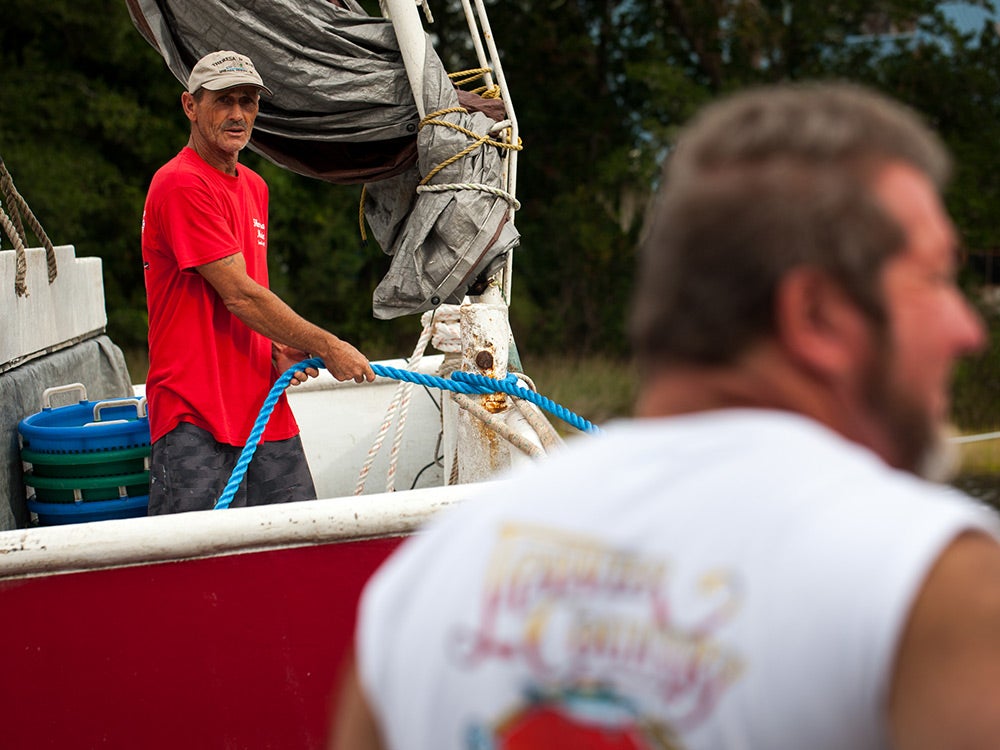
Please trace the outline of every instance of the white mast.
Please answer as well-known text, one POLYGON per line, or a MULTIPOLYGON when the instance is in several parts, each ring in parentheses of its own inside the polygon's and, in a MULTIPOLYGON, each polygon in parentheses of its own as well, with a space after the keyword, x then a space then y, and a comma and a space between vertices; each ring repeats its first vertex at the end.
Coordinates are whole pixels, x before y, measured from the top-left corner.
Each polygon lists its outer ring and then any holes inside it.
POLYGON ((423 81, 426 46, 426 35, 414 0, 381 0, 383 13, 392 23, 397 37, 407 75, 412 89, 418 113, 422 119, 426 114, 423 101, 423 81))

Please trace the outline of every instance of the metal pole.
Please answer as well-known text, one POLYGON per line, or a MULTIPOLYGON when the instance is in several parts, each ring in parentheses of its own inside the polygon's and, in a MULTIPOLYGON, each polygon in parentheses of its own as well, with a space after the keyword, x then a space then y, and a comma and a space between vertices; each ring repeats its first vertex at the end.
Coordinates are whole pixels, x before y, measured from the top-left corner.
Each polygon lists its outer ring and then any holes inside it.
POLYGON ((421 119, 426 115, 423 99, 423 77, 426 49, 426 35, 414 0, 383 0, 383 7, 394 28, 419 115, 421 119))

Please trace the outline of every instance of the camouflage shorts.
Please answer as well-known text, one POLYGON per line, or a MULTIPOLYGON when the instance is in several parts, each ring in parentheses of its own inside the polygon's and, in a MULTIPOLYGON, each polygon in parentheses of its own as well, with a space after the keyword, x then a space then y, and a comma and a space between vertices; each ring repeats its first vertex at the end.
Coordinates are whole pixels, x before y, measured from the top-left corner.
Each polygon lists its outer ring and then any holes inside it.
MULTIPOLYGON (((210 433, 189 423, 182 423, 152 444, 150 459, 150 478, 149 515, 212 509, 222 493, 242 452, 242 448, 217 442, 210 433)), ((257 448, 231 505, 237 507, 315 499, 316 493, 300 438, 296 436, 283 441, 261 442, 257 448)))

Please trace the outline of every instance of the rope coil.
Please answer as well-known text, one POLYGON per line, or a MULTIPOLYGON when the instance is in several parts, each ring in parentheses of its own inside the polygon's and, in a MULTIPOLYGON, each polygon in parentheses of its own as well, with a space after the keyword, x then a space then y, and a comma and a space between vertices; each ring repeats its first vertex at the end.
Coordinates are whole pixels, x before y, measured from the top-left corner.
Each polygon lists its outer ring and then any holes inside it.
MULTIPOLYGON (((502 393, 531 402, 582 431, 597 433, 601 430, 595 425, 547 398, 518 385, 515 376, 511 374, 502 380, 460 371, 453 372, 450 378, 437 377, 374 363, 371 366, 376 375, 464 394, 481 394, 502 393)), ((308 368, 321 368, 326 367, 322 360, 314 357, 304 360, 289 368, 276 380, 266 398, 245 445, 224 490, 214 507, 218 509, 228 508, 234 498, 262 436, 267 423, 280 396, 289 385, 295 373, 308 368)))

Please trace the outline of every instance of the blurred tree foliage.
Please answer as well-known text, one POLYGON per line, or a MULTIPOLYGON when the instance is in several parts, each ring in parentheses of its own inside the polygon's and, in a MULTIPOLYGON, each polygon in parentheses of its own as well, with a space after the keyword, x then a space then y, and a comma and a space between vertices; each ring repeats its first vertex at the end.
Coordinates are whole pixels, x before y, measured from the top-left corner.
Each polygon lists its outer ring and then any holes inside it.
POLYGON ((7 0, 0 26, 0 68, 3 80, 0 101, 0 151, 19 189, 55 244, 75 244, 79 255, 100 255, 104 261, 110 327, 126 346, 143 342, 145 335, 144 298, 138 237, 145 187, 157 164, 183 142, 184 132, 177 91, 158 58, 133 29, 123 5, 109 2, 29 2, 25 0, 7 0))
MULTIPOLYGON (((1000 127, 1000 42, 994 30, 961 37, 930 0, 842 0, 826 3, 784 0, 499 0, 490 4, 493 34, 504 54, 505 72, 517 111, 524 149, 520 157, 518 194, 523 206, 516 217, 523 241, 515 256, 511 316, 516 338, 524 351, 625 354, 623 327, 634 252, 647 201, 676 129, 703 103, 726 91, 772 81, 837 78, 869 83, 916 107, 938 128, 956 156, 958 170, 948 201, 971 252, 991 251, 1000 245, 990 211, 1000 197, 1000 175, 994 154, 1000 127), (897 43, 851 38, 864 31, 911 31, 897 43)), ((146 329, 138 230, 144 194, 152 173, 186 142, 187 124, 179 108, 180 85, 133 27, 122 0, 6 0, 0 30, 0 153, 55 243, 75 243, 79 254, 104 258, 111 334, 124 346, 143 346, 146 329)), ((303 315, 354 340, 374 356, 408 354, 419 328, 418 320, 374 321, 370 294, 389 264, 376 246, 361 247, 357 216, 361 189, 324 184, 283 171, 249 152, 244 161, 263 173, 271 188, 270 250, 273 287, 303 315)), ((476 67, 457 0, 436 0, 433 33, 448 70, 476 67)))

